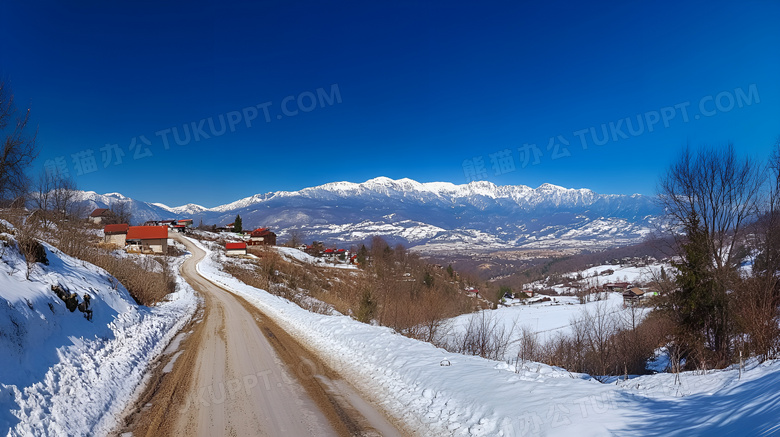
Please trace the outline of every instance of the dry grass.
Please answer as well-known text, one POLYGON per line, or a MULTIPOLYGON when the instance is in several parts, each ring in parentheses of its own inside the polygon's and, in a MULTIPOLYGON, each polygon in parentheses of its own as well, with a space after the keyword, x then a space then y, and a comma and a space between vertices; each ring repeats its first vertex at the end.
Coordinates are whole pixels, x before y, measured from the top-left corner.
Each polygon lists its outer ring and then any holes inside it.
MULTIPOLYGON (((57 220, 48 229, 33 218, 25 220, 29 214, 20 210, 4 210, 1 217, 12 223, 16 228, 24 230, 24 234, 46 241, 71 256, 101 267, 116 279, 115 288, 120 283, 125 286, 135 301, 142 305, 150 306, 162 301, 166 295, 175 290, 175 276, 164 257, 119 258, 112 253, 116 246, 106 244, 94 234, 95 226, 79 219, 57 220)), ((34 249, 34 244, 28 246, 34 249)))
POLYGON ((249 252, 260 259, 254 260, 231 260, 223 266, 224 270, 243 282, 286 298, 307 309, 318 312, 326 312, 331 308, 365 322, 372 322, 391 327, 405 335, 427 341, 433 341, 446 318, 474 311, 474 302, 459 291, 460 286, 444 270, 435 268, 404 251, 396 253, 396 248, 390 255, 374 260, 369 268, 362 270, 345 270, 307 264, 295 261, 287 261, 274 250, 263 246, 249 247, 249 252))

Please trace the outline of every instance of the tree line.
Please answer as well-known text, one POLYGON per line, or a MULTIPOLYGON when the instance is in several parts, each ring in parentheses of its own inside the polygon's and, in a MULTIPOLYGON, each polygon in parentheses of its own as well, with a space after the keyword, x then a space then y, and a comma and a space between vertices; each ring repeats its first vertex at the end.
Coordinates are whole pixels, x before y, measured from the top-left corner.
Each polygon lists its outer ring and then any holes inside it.
POLYGON ((657 200, 666 212, 666 234, 673 236, 673 250, 676 255, 674 281, 675 289, 664 296, 657 308, 672 324, 669 346, 677 362, 686 362, 688 367, 707 368, 726 366, 736 361, 740 353, 765 359, 777 357, 780 350, 780 282, 777 274, 780 269, 780 139, 766 164, 747 157, 740 157, 733 145, 717 147, 686 148, 677 160, 659 180, 657 200))

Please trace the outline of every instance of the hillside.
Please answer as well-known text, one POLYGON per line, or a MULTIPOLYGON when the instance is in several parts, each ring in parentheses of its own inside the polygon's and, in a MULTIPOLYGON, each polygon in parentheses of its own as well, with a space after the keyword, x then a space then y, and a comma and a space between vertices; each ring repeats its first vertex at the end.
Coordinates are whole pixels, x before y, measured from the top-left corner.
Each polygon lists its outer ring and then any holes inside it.
POLYGON ((27 267, 10 223, 0 220, 0 352, 0 435, 104 435, 114 426, 137 386, 141 383, 150 362, 159 355, 195 311, 196 299, 191 288, 182 281, 164 303, 151 307, 138 305, 122 284, 104 270, 86 262, 71 257, 50 245, 42 242, 47 262, 34 264, 27 279, 27 267), (74 296, 81 304, 89 294, 91 318, 77 309, 70 310, 55 290, 74 296))

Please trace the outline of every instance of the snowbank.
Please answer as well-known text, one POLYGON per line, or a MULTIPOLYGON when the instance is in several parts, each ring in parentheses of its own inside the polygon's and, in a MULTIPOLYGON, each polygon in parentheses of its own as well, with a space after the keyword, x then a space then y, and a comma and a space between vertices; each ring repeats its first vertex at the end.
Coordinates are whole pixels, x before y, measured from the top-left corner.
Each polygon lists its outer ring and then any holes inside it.
POLYGON ((180 279, 175 293, 171 294, 168 301, 151 308, 137 305, 124 287, 103 269, 68 256, 52 246, 43 243, 50 265, 36 264, 27 281, 24 259, 15 248, 11 235, 1 234, 6 240, 0 250, 0 375, 0 435, 84 435, 105 434, 111 429, 140 382, 149 363, 155 358, 195 311, 197 302, 193 290, 180 279), (87 292, 91 297, 92 321, 87 320, 79 310, 70 312, 52 290, 52 284, 77 294, 80 301, 87 292))

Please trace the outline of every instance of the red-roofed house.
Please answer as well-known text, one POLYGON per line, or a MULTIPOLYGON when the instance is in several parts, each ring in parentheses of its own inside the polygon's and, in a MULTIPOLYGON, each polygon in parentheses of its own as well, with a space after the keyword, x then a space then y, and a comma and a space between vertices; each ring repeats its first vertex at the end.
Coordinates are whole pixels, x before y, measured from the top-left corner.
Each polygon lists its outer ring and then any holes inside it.
POLYGON ((113 244, 121 248, 125 247, 126 241, 126 237, 128 232, 129 226, 128 224, 109 224, 104 227, 104 242, 106 243, 113 244))
POLYGON ((249 245, 276 245, 276 234, 272 232, 266 228, 258 228, 250 233, 249 245))
POLYGON ((191 219, 181 219, 177 221, 178 225, 182 225, 188 227, 192 227, 193 223, 193 220, 191 219))
POLYGON ((114 217, 114 213, 108 209, 104 208, 97 208, 88 217, 89 221, 96 224, 100 224, 109 219, 114 217))
POLYGON ((167 253, 168 226, 130 226, 128 230, 126 238, 127 246, 127 251, 132 252, 163 254, 167 253))
POLYGON ((226 255, 231 256, 239 256, 247 254, 247 244, 243 242, 236 242, 232 243, 226 243, 225 247, 226 251, 226 255))

